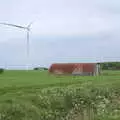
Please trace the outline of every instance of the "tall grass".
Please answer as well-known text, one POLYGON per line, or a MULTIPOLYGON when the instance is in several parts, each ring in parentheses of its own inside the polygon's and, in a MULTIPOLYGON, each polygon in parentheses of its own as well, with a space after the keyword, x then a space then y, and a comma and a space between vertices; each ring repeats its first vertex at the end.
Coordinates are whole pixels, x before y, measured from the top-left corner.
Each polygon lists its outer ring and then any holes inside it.
POLYGON ((58 77, 50 75, 46 72, 32 71, 27 72, 25 71, 6 71, 0 78, 0 120, 116 120, 120 119, 120 101, 119 103, 120 97, 120 72, 118 71, 114 72, 116 75, 111 75, 112 72, 106 71, 101 76, 93 77, 80 77, 64 76, 58 77))

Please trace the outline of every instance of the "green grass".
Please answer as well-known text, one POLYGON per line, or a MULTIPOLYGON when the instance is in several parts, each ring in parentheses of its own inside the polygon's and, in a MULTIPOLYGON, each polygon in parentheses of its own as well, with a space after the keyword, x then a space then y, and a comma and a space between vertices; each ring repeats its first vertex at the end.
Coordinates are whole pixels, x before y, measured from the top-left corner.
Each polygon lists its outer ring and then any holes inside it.
POLYGON ((10 87, 10 88, 17 87, 31 87, 31 86, 35 87, 39 86, 37 87, 49 87, 51 85, 55 86, 57 85, 59 86, 63 84, 68 84, 75 83, 85 80, 93 80, 102 79, 99 77, 81 77, 65 76, 56 76, 48 74, 47 72, 33 71, 5 71, 5 73, 1 75, 0 76, 0 90, 1 88, 10 87))
MULTIPOLYGON (((69 120, 77 120, 81 118, 82 120, 81 111, 81 110, 89 116, 89 112, 93 110, 99 111, 93 116, 96 116, 95 120, 118 120, 120 117, 120 105, 119 101, 120 97, 120 71, 104 71, 101 76, 56 76, 48 74, 48 72, 34 71, 8 71, 10 70, 6 71, 2 74, 0 74, 0 120, 61 120, 65 119, 67 120, 66 116, 69 116, 69 120), (101 112, 103 108, 103 105, 105 111, 101 112), (88 109, 91 110, 86 113, 85 111, 88 111, 88 109), (74 118, 70 117, 76 115, 74 118), (106 101, 110 101, 107 104, 106 101), (114 111, 117 110, 116 114, 114 111), (78 115, 80 117, 77 119, 78 115), (97 114, 100 113, 100 115, 97 114)), ((85 120, 89 120, 89 117, 87 117, 83 119, 85 120)))
POLYGON ((0 76, 0 88, 11 87, 22 87, 26 86, 24 87, 38 86, 42 87, 43 86, 49 87, 49 85, 58 85, 58 86, 62 84, 69 84, 74 83, 87 81, 87 80, 91 81, 92 79, 92 81, 96 80, 94 81, 105 80, 103 81, 108 80, 113 80, 111 79, 118 80, 120 77, 120 72, 116 72, 114 73, 118 75, 116 77, 113 73, 114 72, 107 72, 105 71, 103 75, 95 77, 91 76, 84 76, 86 77, 82 76, 83 77, 75 76, 77 77, 73 76, 56 76, 48 74, 48 72, 32 71, 33 70, 29 71, 14 71, 10 70, 12 71, 5 71, 5 73, 1 75, 0 76), (111 74, 112 74, 114 75, 112 77, 111 74), (110 75, 106 75, 107 74, 108 74, 110 75))

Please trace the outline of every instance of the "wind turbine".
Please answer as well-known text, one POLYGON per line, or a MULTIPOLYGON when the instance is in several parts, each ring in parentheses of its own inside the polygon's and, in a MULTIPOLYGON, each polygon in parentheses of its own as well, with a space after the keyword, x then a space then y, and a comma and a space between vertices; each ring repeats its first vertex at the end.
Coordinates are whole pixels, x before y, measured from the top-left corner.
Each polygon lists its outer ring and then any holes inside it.
MULTIPOLYGON (((24 26, 22 26, 14 24, 4 23, 0 23, 0 24, 4 25, 18 28, 26 30, 27 34, 26 33, 27 37, 27 48, 26 46, 27 52, 27 58, 29 58, 29 50, 30 52, 29 47, 29 37, 30 39, 29 34, 30 36, 29 31, 30 33, 30 28, 33 22, 29 23, 26 27, 24 26)), ((28 67, 27 65, 27 69, 28 71, 28 67)))

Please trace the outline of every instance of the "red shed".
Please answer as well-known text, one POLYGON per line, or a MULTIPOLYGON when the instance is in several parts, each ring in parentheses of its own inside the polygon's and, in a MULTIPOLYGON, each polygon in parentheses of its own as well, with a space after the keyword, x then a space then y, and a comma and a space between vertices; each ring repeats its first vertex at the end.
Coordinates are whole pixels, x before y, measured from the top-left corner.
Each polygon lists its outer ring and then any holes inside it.
POLYGON ((100 70, 100 68, 99 64, 95 63, 55 63, 57 64, 52 64, 49 69, 50 74, 51 73, 58 74, 65 74, 80 75, 94 75, 99 74, 100 70))

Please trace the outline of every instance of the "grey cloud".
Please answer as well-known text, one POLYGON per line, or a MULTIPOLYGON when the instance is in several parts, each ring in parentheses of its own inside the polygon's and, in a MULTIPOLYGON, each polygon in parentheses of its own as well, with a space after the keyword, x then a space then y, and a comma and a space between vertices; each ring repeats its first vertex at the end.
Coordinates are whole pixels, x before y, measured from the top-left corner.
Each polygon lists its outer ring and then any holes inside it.
MULTIPOLYGON (((119 60, 119 54, 120 34, 119 36, 120 26, 119 22, 120 20, 120 1, 116 0, 83 0, 57 0, 59 1, 53 0, 50 1, 48 0, 41 1, 37 0, 20 0, 14 1, 16 0, 7 1, 9 0, 1 1, 0 8, 0 21, 4 21, 17 24, 23 25, 27 25, 30 21, 35 20, 35 22, 32 26, 30 37, 30 48, 31 52, 30 61, 33 65, 41 64, 39 65, 49 65, 53 62, 62 62, 66 61, 71 62, 93 61, 97 60, 101 60, 101 58, 104 60, 119 60)), ((1 59, 0 62, 3 66, 6 62, 10 65, 25 65, 27 61, 26 60, 26 51, 25 47, 26 43, 26 35, 25 31, 22 31, 17 29, 0 26, 0 37, 1 35, 0 44, 0 55, 1 59)))

